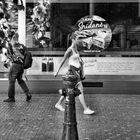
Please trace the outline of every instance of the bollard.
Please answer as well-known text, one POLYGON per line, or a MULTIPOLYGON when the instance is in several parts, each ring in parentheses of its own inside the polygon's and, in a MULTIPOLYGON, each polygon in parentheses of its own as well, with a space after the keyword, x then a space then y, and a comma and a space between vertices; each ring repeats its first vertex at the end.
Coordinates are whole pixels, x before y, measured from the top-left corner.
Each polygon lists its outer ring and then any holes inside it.
POLYGON ((77 83, 77 78, 70 69, 66 74, 67 75, 63 76, 63 83, 66 90, 66 95, 65 108, 64 119, 63 128, 62 139, 60 140, 79 140, 78 135, 77 125, 76 116, 75 101, 75 97, 79 95, 80 93, 81 92, 77 89, 75 89, 76 81, 77 83))

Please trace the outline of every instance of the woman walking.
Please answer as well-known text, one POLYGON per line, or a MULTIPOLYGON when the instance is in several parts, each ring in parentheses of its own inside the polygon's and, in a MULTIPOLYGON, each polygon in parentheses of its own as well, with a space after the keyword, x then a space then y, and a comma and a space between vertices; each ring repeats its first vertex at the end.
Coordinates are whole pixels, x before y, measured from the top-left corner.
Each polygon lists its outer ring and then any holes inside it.
MULTIPOLYGON (((78 51, 78 46, 80 45, 81 41, 81 40, 77 38, 77 36, 73 33, 70 38, 70 39, 72 42, 68 49, 67 49, 61 62, 55 74, 54 73, 55 78, 57 76, 59 72, 66 60, 68 60, 69 69, 72 70, 72 71, 77 78, 77 82, 76 87, 77 88, 80 90, 81 94, 79 96, 80 103, 82 104, 84 110, 83 113, 86 114, 90 115, 94 113, 94 111, 89 108, 86 104, 84 96, 82 81, 80 72, 81 72, 83 65, 83 64, 82 60, 78 51)), ((64 111, 64 109, 62 105, 61 105, 65 97, 63 94, 63 90, 59 90, 59 93, 61 93, 61 97, 60 98, 56 104, 55 107, 61 111, 64 111)))

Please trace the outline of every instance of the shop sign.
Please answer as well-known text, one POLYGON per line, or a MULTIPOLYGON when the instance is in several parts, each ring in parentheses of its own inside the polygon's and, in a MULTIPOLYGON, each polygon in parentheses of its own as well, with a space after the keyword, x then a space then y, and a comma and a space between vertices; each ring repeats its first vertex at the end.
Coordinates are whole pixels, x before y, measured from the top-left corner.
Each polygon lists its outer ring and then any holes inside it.
POLYGON ((85 74, 88 75, 140 75, 140 58, 133 58, 129 59, 131 58, 111 57, 103 57, 105 58, 97 57, 96 58, 90 57, 85 57, 83 58, 84 64, 85 74))
POLYGON ((85 52, 98 52, 102 51, 107 48, 111 41, 112 36, 112 32, 110 27, 106 20, 101 17, 100 17, 96 15, 91 15, 93 16, 86 16, 77 21, 76 25, 76 29, 75 34, 81 39, 83 43, 82 43, 83 45, 81 49, 82 50, 85 52))

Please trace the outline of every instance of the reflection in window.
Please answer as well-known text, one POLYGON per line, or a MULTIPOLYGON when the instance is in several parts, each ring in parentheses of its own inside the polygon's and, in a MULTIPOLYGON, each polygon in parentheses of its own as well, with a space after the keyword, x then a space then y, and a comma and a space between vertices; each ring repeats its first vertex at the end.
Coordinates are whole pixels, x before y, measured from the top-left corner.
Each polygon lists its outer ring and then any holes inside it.
POLYGON ((27 18, 26 16, 27 20, 26 20, 27 22, 27 43, 29 47, 36 48, 49 48, 50 46, 50 5, 49 1, 45 0, 47 1, 40 1, 36 3, 27 3, 27 18))
MULTIPOLYGON (((74 31, 75 31, 75 25, 78 20, 83 17, 89 15, 89 14, 91 10, 89 4, 90 3, 48 3, 48 1, 45 1, 47 5, 45 5, 41 3, 27 3, 26 5, 27 9, 26 13, 27 19, 27 37, 26 43, 29 47, 34 48, 51 48, 48 50, 66 50, 67 46, 67 38, 68 34, 74 31)), ((128 51, 139 50, 140 46, 139 33, 139 27, 140 23, 139 12, 140 7, 138 2, 131 2, 126 3, 120 2, 122 3, 93 3, 93 14, 97 15, 103 18, 107 21, 111 27, 112 33, 112 40, 109 46, 105 51, 128 51)))
POLYGON ((112 31, 112 40, 109 46, 106 50, 107 51, 128 51, 139 50, 139 33, 140 33, 138 29, 140 26, 137 26, 138 23, 139 25, 139 3, 134 3, 130 2, 132 3, 99 3, 95 4, 95 14, 99 14, 98 15, 103 17, 107 20, 111 27, 112 31))

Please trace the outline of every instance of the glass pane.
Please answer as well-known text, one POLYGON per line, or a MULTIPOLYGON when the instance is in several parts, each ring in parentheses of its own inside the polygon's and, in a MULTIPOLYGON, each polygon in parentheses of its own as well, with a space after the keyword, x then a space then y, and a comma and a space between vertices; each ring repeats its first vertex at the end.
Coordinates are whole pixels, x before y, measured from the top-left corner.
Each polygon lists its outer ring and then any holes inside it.
POLYGON ((40 2, 30 3, 26 3, 26 35, 26 45, 30 48, 44 48, 49 49, 51 47, 50 40, 50 3, 48 1, 42 2, 44 1, 38 1, 40 2))
POLYGON ((82 17, 86 16, 90 14, 89 12, 92 11, 93 14, 99 16, 103 18, 108 22, 111 27, 113 36, 112 35, 112 40, 109 46, 105 51, 138 51, 139 49, 139 31, 132 31, 130 33, 130 28, 133 30, 134 27, 139 25, 139 10, 140 12, 139 3, 137 2, 124 2, 116 3, 118 2, 112 3, 107 2, 105 3, 100 3, 94 2, 96 3, 52 3, 51 6, 51 35, 52 45, 53 49, 58 50, 66 50, 68 42, 67 37, 69 33, 73 32, 74 29, 75 31, 75 25, 78 20, 82 17), (138 44, 137 47, 130 47, 130 45, 133 45, 133 41, 134 42, 138 44), (94 5, 91 7, 94 9, 90 9, 90 4, 94 5), (131 43, 128 42, 130 41, 131 43))

